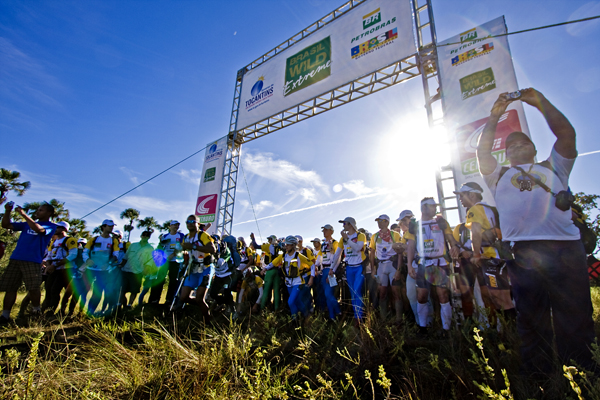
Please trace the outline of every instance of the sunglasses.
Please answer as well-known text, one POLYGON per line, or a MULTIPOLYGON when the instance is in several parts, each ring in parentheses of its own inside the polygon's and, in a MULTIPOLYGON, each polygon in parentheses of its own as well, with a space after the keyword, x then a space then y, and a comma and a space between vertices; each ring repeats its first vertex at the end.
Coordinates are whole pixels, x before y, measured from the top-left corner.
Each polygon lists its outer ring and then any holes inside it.
POLYGON ((186 223, 197 223, 197 221, 195 220, 187 220, 186 223))

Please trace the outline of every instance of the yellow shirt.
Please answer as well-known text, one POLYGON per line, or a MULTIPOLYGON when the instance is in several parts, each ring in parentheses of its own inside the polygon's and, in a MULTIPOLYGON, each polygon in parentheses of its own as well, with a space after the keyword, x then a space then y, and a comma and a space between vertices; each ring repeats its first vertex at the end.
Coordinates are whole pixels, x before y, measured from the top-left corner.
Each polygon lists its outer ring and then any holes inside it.
POLYGON ((346 240, 342 237, 339 242, 342 246, 346 259, 347 264, 351 266, 355 266, 362 263, 366 257, 364 250, 365 246, 367 242, 365 234, 361 233, 355 233, 346 240), (349 240, 355 243, 363 242, 363 247, 358 252, 352 249, 349 244, 349 240))
POLYGON ((322 265, 325 267, 330 267, 333 262, 333 258, 338 248, 338 242, 332 239, 332 242, 326 242, 319 251, 317 255, 322 257, 322 265), (322 251, 325 250, 325 252, 322 251))
POLYGON ((390 230, 391 238, 391 242, 384 242, 379 233, 373 234, 371 238, 370 247, 371 251, 376 251, 376 258, 381 261, 389 260, 396 252, 392 248, 393 243, 397 243, 401 241, 401 238, 399 233, 390 230))
MULTIPOLYGON (((480 204, 476 204, 468 210, 467 217, 465 225, 471 232, 471 238, 472 236, 472 223, 479 223, 483 231, 492 228, 490 221, 486 213, 486 207, 480 204)), ((482 247, 482 256, 485 258, 498 258, 497 252, 495 248, 490 246, 491 247, 482 247)))

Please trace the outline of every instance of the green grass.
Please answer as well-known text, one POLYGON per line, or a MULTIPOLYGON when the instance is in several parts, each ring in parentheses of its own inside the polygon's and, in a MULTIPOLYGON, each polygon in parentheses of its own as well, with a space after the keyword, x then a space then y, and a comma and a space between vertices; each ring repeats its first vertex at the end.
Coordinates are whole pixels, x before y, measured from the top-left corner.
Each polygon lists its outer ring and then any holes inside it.
MULTIPOLYGON (((189 312, 175 323, 172 319, 154 319, 146 313, 122 320, 94 320, 81 316, 67 325, 60 321, 33 324, 27 327, 0 330, 1 356, 0 398, 15 399, 47 398, 52 399, 261 399, 275 398, 346 399, 400 398, 404 399, 523 398, 578 398, 577 389, 586 398, 600 398, 597 386, 575 369, 567 369, 536 383, 519 376, 518 338, 512 333, 501 335, 491 330, 477 331, 470 327, 452 331, 450 339, 418 339, 414 328, 408 325, 401 328, 383 325, 370 314, 362 328, 355 328, 349 320, 332 324, 319 315, 314 317, 300 329, 284 314, 271 313, 237 323, 222 319, 206 326, 200 323, 197 314, 189 312)), ((592 294, 596 324, 600 313, 600 289, 594 286, 592 294)), ((593 353, 600 361, 600 350, 593 353)))

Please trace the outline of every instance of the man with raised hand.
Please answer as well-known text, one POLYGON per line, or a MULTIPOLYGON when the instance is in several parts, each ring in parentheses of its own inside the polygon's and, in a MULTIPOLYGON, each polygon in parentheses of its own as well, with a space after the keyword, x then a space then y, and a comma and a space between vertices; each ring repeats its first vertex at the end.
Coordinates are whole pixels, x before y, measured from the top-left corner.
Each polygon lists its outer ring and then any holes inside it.
POLYGON ((116 266, 120 251, 118 239, 111 236, 115 223, 111 220, 105 219, 100 227, 101 231, 101 235, 93 237, 86 245, 86 249, 83 253, 84 266, 82 267, 85 271, 88 282, 93 282, 92 293, 88 305, 88 313, 94 314, 104 293, 104 308, 108 314, 115 310, 119 299, 121 287, 121 274, 116 266))
MULTIPOLYGON (((482 201, 483 188, 475 182, 468 182, 463 184, 459 190, 454 192, 458 195, 461 203, 467 210, 467 215, 465 226, 471 233, 471 264, 482 270, 485 286, 481 288, 483 294, 485 290, 492 300, 496 310, 502 312, 507 320, 516 321, 516 311, 511 298, 509 280, 505 260, 501 260, 498 251, 493 245, 496 240, 501 240, 502 236, 500 231, 496 208, 482 201)), ((468 304, 465 309, 469 310, 468 304)), ((493 321, 495 326, 495 317, 493 321)))
POLYGON ((351 300, 355 322, 357 326, 361 323, 364 316, 364 306, 363 291, 364 285, 363 266, 362 264, 366 257, 364 249, 367 241, 365 234, 358 232, 355 219, 351 217, 346 217, 345 219, 338 221, 344 225, 341 234, 340 244, 334 256, 333 266, 328 274, 332 277, 341 263, 341 255, 344 254, 346 262, 346 276, 348 285, 350 290, 351 300))
MULTIPOLYGON (((375 219, 379 227, 379 231, 372 235, 370 243, 370 252, 369 254, 372 267, 372 272, 373 276, 378 277, 379 289, 379 298, 380 314, 383 321, 387 320, 388 304, 388 287, 392 287, 392 293, 396 315, 395 318, 396 323, 400 323, 402 319, 402 302, 401 287, 396 284, 395 276, 398 269, 398 257, 396 252, 393 248, 394 243, 399 243, 401 239, 400 235, 396 232, 389 229, 390 217, 384 214, 375 219)), ((398 283, 402 282, 398 279, 398 283)))
POLYGON ((54 207, 47 203, 42 204, 35 213, 36 221, 31 218, 21 207, 17 206, 16 211, 26 222, 11 222, 10 215, 14 205, 11 201, 5 204, 5 212, 2 218, 2 228, 21 232, 16 247, 11 256, 7 267, 0 279, 0 292, 5 292, 2 315, 0 317, 0 325, 11 323, 10 314, 16 299, 18 290, 24 282, 35 315, 40 314, 40 304, 41 292, 40 287, 42 282, 41 269, 41 263, 47 247, 56 229, 57 225, 49 221, 54 215, 54 207))
POLYGON ((407 238, 407 264, 408 274, 416 281, 418 302, 417 306, 418 320, 421 334, 426 334, 430 309, 428 305, 430 287, 435 287, 440 302, 443 333, 447 337, 452 319, 452 308, 449 301, 450 271, 444 255, 446 251, 446 241, 450 242, 453 248, 458 246, 447 223, 440 215, 436 216, 436 201, 430 197, 426 197, 421 202, 421 219, 413 231, 409 231, 407 238))
POLYGON ((487 123, 479 140, 477 154, 479 169, 497 204, 504 241, 513 243, 514 262, 509 262, 509 274, 518 313, 517 326, 521 340, 522 369, 524 373, 549 372, 552 368, 552 344, 555 337, 560 363, 570 365, 571 358, 584 368, 595 368, 590 349, 595 337, 585 252, 577 227, 573 224, 568 191, 568 180, 577 156, 575 130, 567 118, 537 90, 530 88, 520 91, 520 97, 501 94, 494 105, 487 123), (510 163, 510 168, 502 167, 492 154, 497 124, 510 103, 517 99, 539 110, 545 119, 556 140, 549 157, 541 163, 535 163, 536 149, 530 138, 522 132, 513 132, 506 139, 506 157, 510 163))
POLYGON ((175 308, 179 308, 185 303, 194 303, 200 308, 206 323, 210 318, 209 308, 205 301, 206 291, 210 284, 211 275, 213 271, 217 249, 211 236, 202 230, 198 230, 199 226, 198 216, 194 215, 189 215, 186 221, 186 225, 189 233, 185 235, 184 242, 182 245, 183 250, 188 252, 187 263, 187 268, 189 272, 183 283, 179 296, 179 305, 175 308), (194 299, 190 298, 192 290, 196 290, 196 295, 194 299))

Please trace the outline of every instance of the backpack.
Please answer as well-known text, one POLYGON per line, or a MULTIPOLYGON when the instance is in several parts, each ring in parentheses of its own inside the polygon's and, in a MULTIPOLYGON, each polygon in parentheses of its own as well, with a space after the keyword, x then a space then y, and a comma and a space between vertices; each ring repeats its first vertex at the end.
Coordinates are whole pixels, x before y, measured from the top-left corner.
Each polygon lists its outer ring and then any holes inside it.
POLYGON ((290 262, 289 268, 289 272, 285 272, 285 255, 282 261, 281 270, 283 274, 286 278, 293 278, 300 277, 300 263, 299 254, 300 253, 296 252, 293 258, 296 262, 296 266, 292 266, 290 262))
POLYGON ((237 241, 235 237, 231 236, 228 236, 223 239, 223 241, 227 246, 231 255, 231 262, 233 267, 236 268, 241 264, 241 256, 239 253, 237 246, 237 241))
MULTIPOLYGON (((395 263, 396 265, 398 258, 398 254, 394 254, 390 259, 394 265, 395 263)), ((374 234, 374 240, 375 246, 377 243, 378 238, 379 240, 379 231, 374 234)), ((396 243, 393 232, 395 232, 390 230, 390 235, 392 242, 392 244, 396 243)), ((376 262, 380 262, 377 258, 376 248, 372 249, 369 250, 375 252, 375 256, 376 262)))
MULTIPOLYGON (((558 176, 557 172, 553 169, 549 161, 547 160, 538 163, 534 163, 534 165, 538 165, 546 168, 550 170, 558 177, 558 176)), ((503 176, 511 167, 506 167, 506 166, 501 168, 497 184, 503 176)))
MULTIPOLYGON (((86 248, 88 244, 90 252, 93 251, 96 240, 100 237, 98 236, 93 236, 91 240, 86 246, 86 248)), ((118 248, 118 240, 114 237, 112 237, 112 241, 113 245, 112 247, 113 249, 116 244, 118 248)), ((109 260, 113 258, 113 251, 111 251, 109 256, 109 260)))

